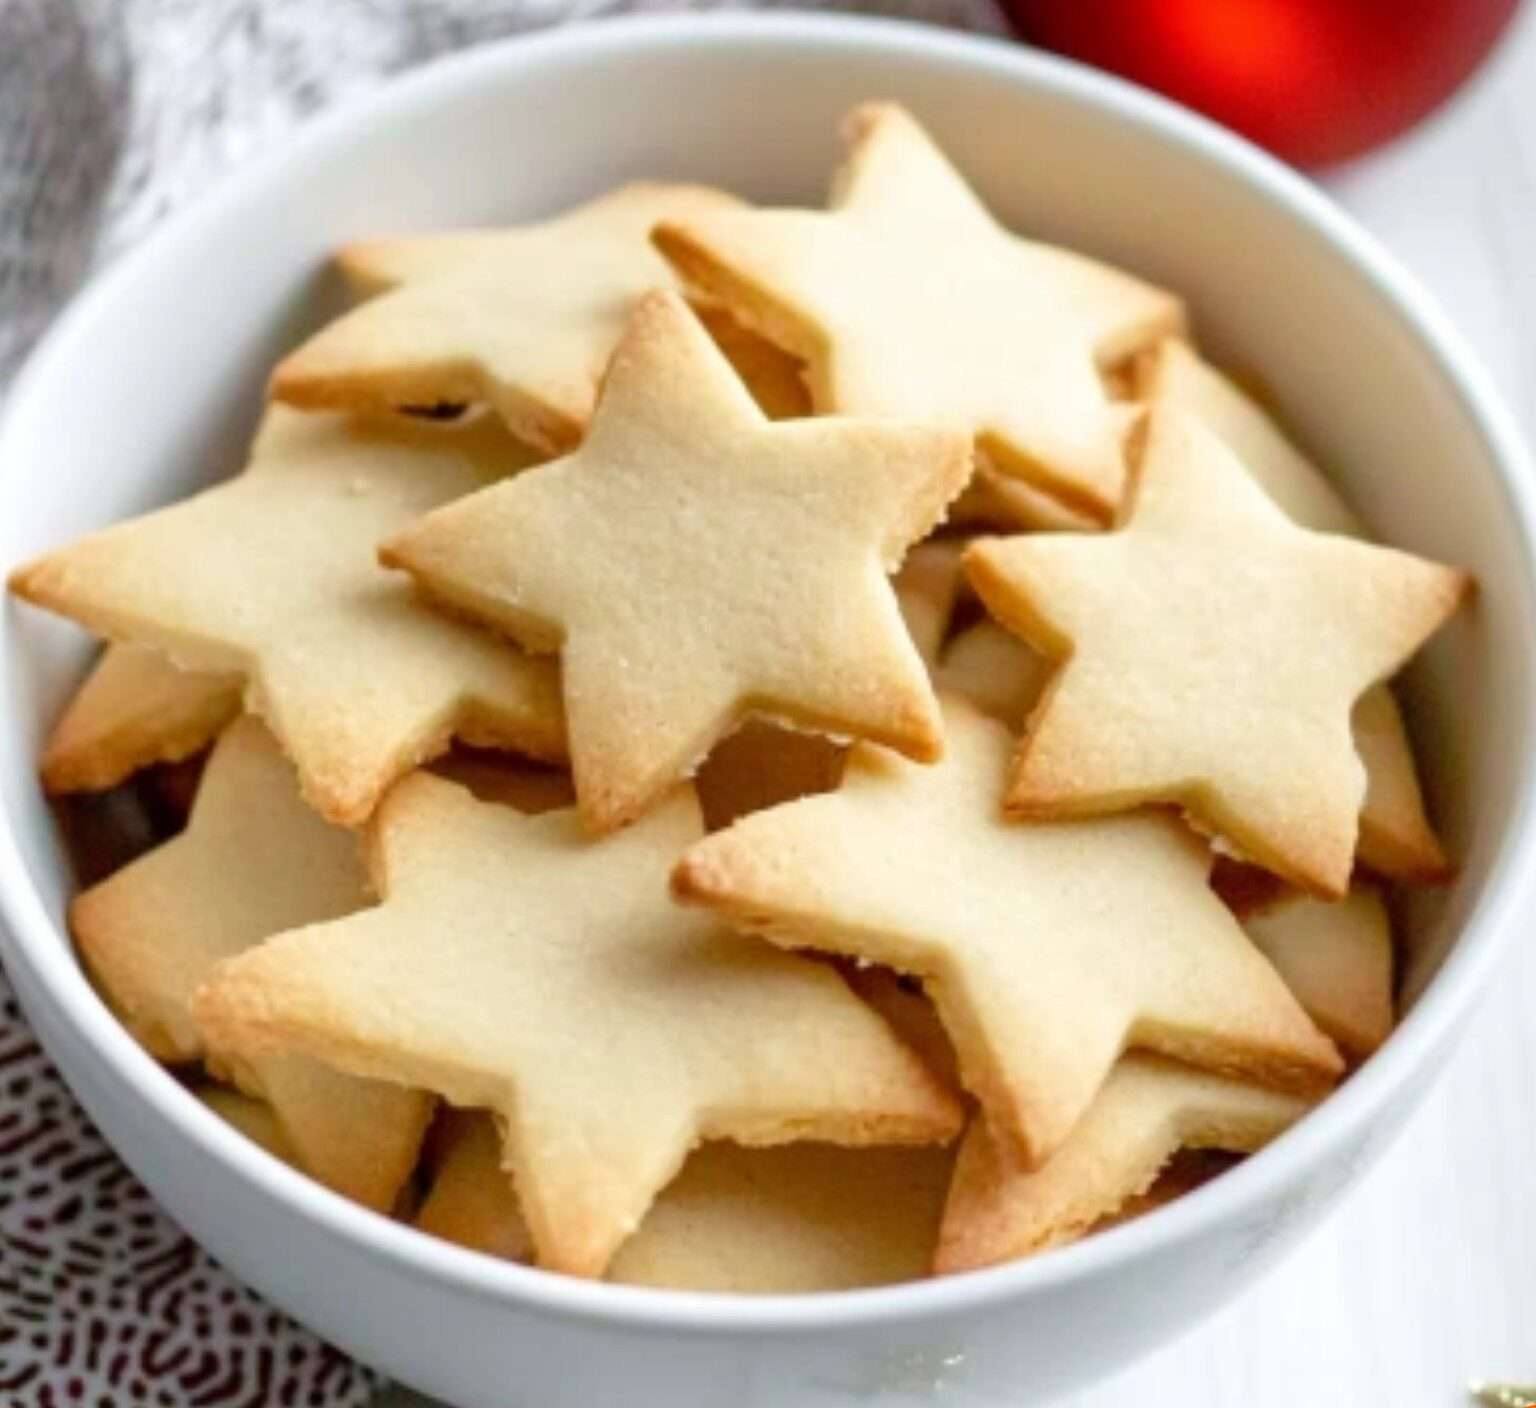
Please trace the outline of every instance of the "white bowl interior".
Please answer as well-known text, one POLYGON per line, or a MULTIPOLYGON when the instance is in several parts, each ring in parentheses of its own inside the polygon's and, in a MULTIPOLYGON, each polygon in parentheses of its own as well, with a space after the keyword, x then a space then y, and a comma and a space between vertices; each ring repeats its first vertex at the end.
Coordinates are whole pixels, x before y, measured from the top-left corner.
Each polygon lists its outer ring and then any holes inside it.
MULTIPOLYGON (((1387 283, 1360 270, 1350 229, 1250 154, 1114 85, 1039 64, 1021 84, 1018 56, 943 40, 840 43, 832 30, 765 26, 747 43, 735 28, 700 29, 686 46, 613 37, 560 51, 517 71, 490 57, 424 77, 358 119, 331 123, 161 237, 74 310, 19 387, 0 435, 0 561, 8 566, 79 533, 175 498, 238 467, 270 363, 335 302, 322 268, 332 246, 359 235, 524 219, 550 212, 628 176, 683 177, 720 183, 757 200, 819 203, 836 154, 838 117, 858 98, 890 95, 911 104, 1008 225, 1119 261, 1188 295, 1203 344, 1273 386, 1287 418, 1386 540, 1475 569, 1483 587, 1477 610, 1444 635, 1411 674, 1408 695, 1436 813, 1464 872, 1452 890, 1415 899, 1403 915, 1421 987, 1482 897, 1524 793, 1533 710, 1530 550, 1508 489, 1492 468, 1484 421, 1387 283), (1259 184, 1233 179, 1234 164, 1256 173, 1259 184)), ((29 875, 50 915, 61 922, 72 881, 34 774, 39 743, 85 655, 73 629, 8 603, 0 646, 7 724, 0 742, 0 790, 29 875)))

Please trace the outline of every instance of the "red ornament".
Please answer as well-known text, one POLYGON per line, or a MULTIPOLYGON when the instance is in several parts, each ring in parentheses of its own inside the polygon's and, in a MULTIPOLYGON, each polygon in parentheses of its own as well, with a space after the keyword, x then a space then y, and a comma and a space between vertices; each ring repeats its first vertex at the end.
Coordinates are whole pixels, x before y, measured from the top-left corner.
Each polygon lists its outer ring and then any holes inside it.
POLYGON ((1517 8, 1518 0, 1004 0, 1023 38, 1126 77, 1204 112, 1297 164, 1316 165, 1342 161, 1391 139, 1421 120, 1461 86, 1483 60, 1517 8))

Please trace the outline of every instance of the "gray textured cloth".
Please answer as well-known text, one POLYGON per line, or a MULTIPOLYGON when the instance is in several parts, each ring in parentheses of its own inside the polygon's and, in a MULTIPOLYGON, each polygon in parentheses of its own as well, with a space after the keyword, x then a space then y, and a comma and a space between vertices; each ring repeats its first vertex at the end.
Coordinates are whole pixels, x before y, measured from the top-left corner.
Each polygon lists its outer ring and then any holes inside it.
MULTIPOLYGON (((562 22, 630 11, 746 7, 752 0, 343 0, 0 0, 0 379, 4 378, 90 269, 141 237, 159 220, 309 113, 426 59, 476 43, 562 22)), ((854 9, 995 32, 1003 27, 993 0, 802 0, 803 7, 854 9)))

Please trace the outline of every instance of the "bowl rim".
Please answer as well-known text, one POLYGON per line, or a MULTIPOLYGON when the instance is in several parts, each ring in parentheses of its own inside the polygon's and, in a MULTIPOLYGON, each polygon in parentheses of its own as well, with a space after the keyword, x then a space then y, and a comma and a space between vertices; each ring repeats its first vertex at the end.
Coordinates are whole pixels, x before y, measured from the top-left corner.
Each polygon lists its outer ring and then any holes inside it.
MULTIPOLYGON (((755 1296, 619 1286, 554 1275, 453 1246, 354 1205, 268 1155, 218 1119, 139 1047, 96 995, 59 927, 51 919, 22 859, 17 820, 8 806, 0 823, 0 958, 48 1003, 45 1013, 149 1107, 167 1135, 187 1140, 257 1197, 272 1200, 392 1269, 489 1302, 574 1321, 694 1335, 826 1332, 873 1323, 891 1325, 967 1311, 1064 1286, 1143 1259, 1253 1208, 1366 1127, 1443 1044, 1484 986, 1536 881, 1536 746, 1523 752, 1521 791, 1478 900, 1440 969, 1384 1048, 1312 1114, 1241 1167, 1152 1214, 1048 1254, 961 1275, 853 1291, 755 1296)), ((33 391, 66 371, 81 335, 115 295, 178 248, 196 248, 205 228, 307 159, 348 143, 385 112, 430 108, 468 85, 573 57, 630 58, 681 47, 739 47, 769 41, 825 52, 873 49, 1044 91, 1150 132, 1246 185, 1350 267, 1425 351, 1484 443, 1488 463, 1523 546, 1525 610, 1536 615, 1536 479, 1515 420, 1481 365, 1417 281, 1346 213, 1300 175, 1236 135, 1152 93, 1084 66, 1018 45, 895 19, 801 13, 718 13, 609 18, 501 40, 437 60, 309 121, 286 144, 228 177, 91 282, 58 318, 15 380, 0 416, 0 472, 16 455, 17 425, 33 391)), ((14 603, 0 617, 0 647, 14 616, 14 603)), ((0 688, 6 685, 7 653, 0 648, 0 688)), ((1536 744, 1536 721, 1526 725, 1527 743, 1536 744)))

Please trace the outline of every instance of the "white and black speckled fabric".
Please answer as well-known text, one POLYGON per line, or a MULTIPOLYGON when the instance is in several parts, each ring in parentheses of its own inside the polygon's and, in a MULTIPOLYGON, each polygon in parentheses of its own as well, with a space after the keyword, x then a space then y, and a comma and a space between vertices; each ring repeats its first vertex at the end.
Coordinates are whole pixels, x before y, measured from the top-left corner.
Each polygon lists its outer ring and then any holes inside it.
MULTIPOLYGON (((0 387, 64 301, 92 271, 309 113, 424 60, 472 44, 566 21, 640 9, 707 8, 690 0, 0 0, 0 387)), ((227 1277, 169 1221, 106 1148, 30 1035, 0 973, 0 1402, 7 1408, 213 1408, 228 1405, 358 1408, 374 1395, 379 1381, 271 1310, 227 1277)), ((1003 29, 993 0, 856 0, 839 6, 992 32, 1003 29)))
MULTIPOLYGON (((473 44, 559 23, 630 11, 749 7, 751 0, 0 0, 0 379, 4 378, 90 269, 143 236, 159 219, 208 187, 223 172, 265 147, 303 116, 424 60, 473 44)), ((1004 28, 993 0, 802 0, 801 7, 855 9, 995 33, 1004 28)))

